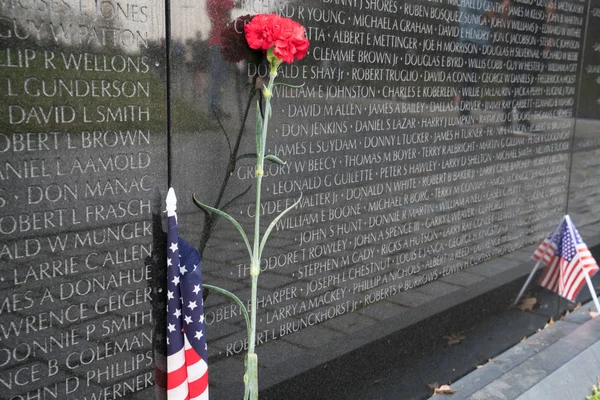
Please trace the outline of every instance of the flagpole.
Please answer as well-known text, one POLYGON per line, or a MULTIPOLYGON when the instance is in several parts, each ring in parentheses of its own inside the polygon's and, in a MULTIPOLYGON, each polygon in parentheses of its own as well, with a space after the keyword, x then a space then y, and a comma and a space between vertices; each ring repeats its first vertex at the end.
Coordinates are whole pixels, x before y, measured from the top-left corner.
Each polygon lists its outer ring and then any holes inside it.
MULTIPOLYGON (((594 288, 588 273, 584 270, 582 270, 582 271, 584 275, 589 289, 595 305, 598 312, 600 312, 600 304, 599 302, 594 288)), ((571 230, 571 234, 574 236, 573 232, 574 226, 574 225, 571 220, 569 214, 564 217, 568 220, 569 224, 569 229, 571 230)))
POLYGON ((584 273, 587 284, 593 299, 595 305, 598 312, 600 312, 600 304, 591 280, 588 274, 584 273))
POLYGON ((537 261, 527 280, 522 288, 513 305, 514 306, 516 306, 526 289, 530 283, 535 273, 539 267, 541 261, 537 261))

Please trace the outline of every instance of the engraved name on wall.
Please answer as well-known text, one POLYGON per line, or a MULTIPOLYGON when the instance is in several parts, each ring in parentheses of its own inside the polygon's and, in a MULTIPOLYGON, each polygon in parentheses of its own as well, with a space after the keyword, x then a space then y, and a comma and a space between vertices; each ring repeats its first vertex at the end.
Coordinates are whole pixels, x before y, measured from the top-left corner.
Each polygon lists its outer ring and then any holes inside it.
MULTIPOLYGON (((299 208, 278 222, 274 236, 280 239, 261 261, 266 283, 259 294, 259 345, 280 338, 295 346, 318 347, 319 343, 292 334, 319 325, 333 338, 388 318, 438 295, 426 289, 426 284, 450 285, 450 275, 543 239, 565 210, 577 87, 586 13, 585 3, 578 1, 557 2, 427 1, 417 2, 351 0, 343 1, 277 2, 238 1, 239 14, 274 12, 303 22, 312 45, 305 60, 281 67, 279 81, 303 87, 276 86, 268 150, 288 163, 265 166, 263 214, 269 220, 303 195, 299 208), (335 319, 352 313, 360 322, 348 325, 352 318, 335 319)), ((243 326, 239 308, 218 301, 206 310, 209 335, 213 336, 211 355, 216 361, 245 351, 244 336, 234 332, 243 326)), ((242 256, 229 257, 228 274, 242 282, 248 279, 249 267, 242 256)), ((253 162, 247 162, 233 173, 243 189, 255 179, 253 162)), ((235 211, 247 223, 255 213, 250 200, 235 211)), ((247 66, 246 75, 267 75, 267 68, 247 66)))
POLYGON ((152 254, 152 236, 150 195, 155 186, 163 185, 166 163, 164 116, 164 85, 156 75, 164 66, 156 51, 164 10, 147 2, 68 0, 61 1, 3 2, 0 6, 0 73, 0 210, 0 367, 0 389, 8 399, 45 398, 124 398, 153 385, 153 321, 151 309, 152 291, 149 283, 155 274, 147 260, 152 254))

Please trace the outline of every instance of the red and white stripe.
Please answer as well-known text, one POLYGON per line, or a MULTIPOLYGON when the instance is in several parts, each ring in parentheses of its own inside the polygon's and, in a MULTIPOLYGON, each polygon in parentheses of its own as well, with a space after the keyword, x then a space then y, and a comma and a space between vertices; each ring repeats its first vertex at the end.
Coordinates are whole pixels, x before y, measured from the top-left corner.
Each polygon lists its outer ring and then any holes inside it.
POLYGON ((586 280, 586 275, 591 276, 597 272, 599 267, 584 243, 577 246, 577 254, 569 264, 563 259, 554 255, 554 250, 552 250, 552 256, 548 258, 546 253, 539 259, 548 265, 540 280, 540 285, 559 294, 561 296, 573 302, 576 296, 586 280))
POLYGON ((532 257, 533 259, 547 263, 549 263, 557 248, 555 244, 551 241, 546 238, 533 254, 532 257))
POLYGON ((193 348, 189 342, 186 334, 184 334, 185 343, 183 348, 176 353, 168 357, 167 361, 168 367, 167 396, 168 400, 208 400, 208 367, 206 361, 201 358, 193 348))
POLYGON ((565 266, 563 282, 565 282, 562 293, 558 293, 573 302, 576 295, 584 284, 587 276, 592 276, 599 269, 597 264, 586 245, 580 245, 576 247, 578 253, 569 265, 565 266))

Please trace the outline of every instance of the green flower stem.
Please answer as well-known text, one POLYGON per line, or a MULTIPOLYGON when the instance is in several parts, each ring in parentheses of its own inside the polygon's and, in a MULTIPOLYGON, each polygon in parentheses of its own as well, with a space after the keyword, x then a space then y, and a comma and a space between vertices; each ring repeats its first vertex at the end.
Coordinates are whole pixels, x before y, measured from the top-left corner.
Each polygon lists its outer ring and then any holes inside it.
POLYGON ((251 288, 250 333, 246 370, 246 376, 250 399, 253 400, 258 400, 258 359, 255 352, 256 332, 256 322, 257 306, 256 301, 258 294, 258 277, 260 273, 260 261, 262 257, 260 242, 261 242, 260 233, 261 189, 264 172, 264 163, 266 142, 269 118, 271 115, 271 103, 272 91, 277 73, 277 65, 272 65, 270 72, 268 85, 263 90, 263 96, 265 100, 264 119, 262 125, 262 132, 260 136, 260 144, 258 149, 256 169, 256 199, 254 229, 254 237, 252 257, 250 272, 251 280, 251 288))
POLYGON ((258 359, 256 353, 248 353, 246 357, 246 373, 244 379, 246 383, 245 394, 249 397, 245 397, 245 399, 258 400, 258 359))
MULTIPOLYGON (((257 116, 256 143, 257 147, 256 176, 256 198, 253 242, 251 246, 245 231, 235 219, 223 210, 202 203, 193 196, 194 203, 204 210, 212 213, 210 221, 214 221, 217 215, 223 217, 230 221, 239 232, 246 245, 250 260, 251 292, 250 317, 248 317, 248 311, 239 298, 227 290, 210 285, 204 285, 204 287, 229 297, 239 305, 244 315, 248 331, 248 350, 245 360, 244 389, 244 400, 258 400, 258 358, 255 351, 256 343, 256 325, 258 286, 258 277, 260 273, 260 262, 262 258, 262 253, 269 235, 274 228, 278 220, 299 204, 301 198, 285 210, 272 221, 261 239, 260 231, 261 191, 265 160, 280 164, 284 163, 274 155, 265 156, 266 143, 269 119, 272 115, 271 100, 273 92, 274 82, 277 76, 277 70, 282 61, 273 55, 271 49, 267 54, 271 65, 268 84, 262 90, 264 101, 264 113, 262 117, 257 106, 257 116)), ((239 142, 236 147, 231 154, 237 154, 239 142)), ((201 244, 207 244, 204 237, 201 244)), ((216 203, 220 202, 221 195, 216 203)))

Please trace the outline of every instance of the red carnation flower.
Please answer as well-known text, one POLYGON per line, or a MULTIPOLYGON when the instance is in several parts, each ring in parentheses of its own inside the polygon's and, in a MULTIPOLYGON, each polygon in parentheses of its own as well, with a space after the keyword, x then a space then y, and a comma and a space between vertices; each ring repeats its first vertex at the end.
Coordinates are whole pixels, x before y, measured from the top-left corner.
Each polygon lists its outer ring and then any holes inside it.
POLYGON ((285 18, 275 14, 261 14, 255 16, 249 24, 245 25, 245 35, 249 46, 254 49, 261 49, 265 52, 272 48, 274 55, 284 62, 291 63, 296 59, 300 59, 304 57, 308 51, 309 43, 305 36, 305 30, 302 25, 288 18, 285 18))

